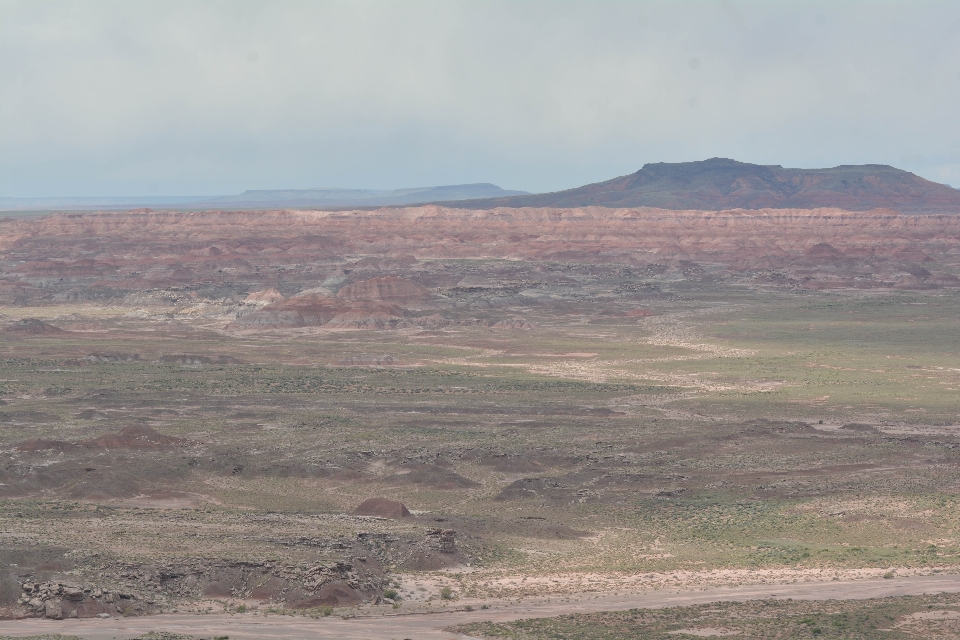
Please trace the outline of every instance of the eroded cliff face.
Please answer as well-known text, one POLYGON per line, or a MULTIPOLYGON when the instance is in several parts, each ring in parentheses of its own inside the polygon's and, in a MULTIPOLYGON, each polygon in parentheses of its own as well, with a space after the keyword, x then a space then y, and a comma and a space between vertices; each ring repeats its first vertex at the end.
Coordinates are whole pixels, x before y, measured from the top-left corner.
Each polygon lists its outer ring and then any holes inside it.
POLYGON ((205 285, 236 295, 278 289, 263 299, 247 301, 290 316, 312 305, 333 314, 352 313, 349 304, 372 308, 390 322, 402 317, 392 305, 408 306, 426 300, 434 283, 428 278, 401 280, 406 273, 430 271, 435 260, 493 258, 512 260, 679 266, 689 271, 708 265, 745 280, 814 288, 855 287, 934 288, 960 286, 955 267, 960 255, 960 215, 911 216, 889 211, 852 212, 835 209, 781 209, 710 212, 590 207, 578 209, 499 209, 480 211, 428 206, 375 211, 149 212, 62 214, 34 220, 8 220, 0 223, 0 299, 7 303, 49 300, 66 301, 125 300, 131 304, 176 304, 176 295, 156 291, 205 285), (287 302, 278 297, 321 286, 311 301, 287 302))

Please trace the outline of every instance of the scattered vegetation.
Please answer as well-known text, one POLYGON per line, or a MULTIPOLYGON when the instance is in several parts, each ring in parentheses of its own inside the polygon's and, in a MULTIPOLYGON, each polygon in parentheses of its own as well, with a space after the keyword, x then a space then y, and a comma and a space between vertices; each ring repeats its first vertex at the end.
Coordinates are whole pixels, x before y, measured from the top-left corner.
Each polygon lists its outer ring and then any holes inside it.
POLYGON ((557 638, 568 640, 636 640, 730 635, 758 640, 790 638, 834 638, 847 640, 885 638, 896 640, 954 638, 960 631, 960 604, 955 594, 945 595, 905 597, 865 600, 814 602, 766 600, 737 603, 721 602, 695 606, 658 609, 644 609, 521 620, 504 623, 479 622, 458 626, 453 631, 476 637, 522 640, 545 640, 557 638))
MULTIPOLYGON (((750 581, 756 569, 772 570, 771 582, 826 578, 860 570, 881 577, 954 569, 960 556, 960 439, 953 428, 959 418, 960 297, 946 289, 830 292, 754 287, 705 268, 449 260, 407 274, 438 294, 429 305, 450 324, 388 331, 227 331, 222 316, 203 316, 213 297, 172 307, 116 307, 51 301, 40 307, 3 306, 0 324, 35 315, 57 326, 98 327, 0 340, 0 448, 9 454, 0 474, 0 526, 9 542, 0 553, 0 604, 14 606, 22 582, 69 579, 117 590, 125 582, 165 610, 194 611, 243 587, 245 599, 258 585, 212 579, 214 567, 270 563, 269 571, 307 576, 318 565, 347 583, 371 556, 405 579, 370 595, 404 602, 405 609, 438 593, 435 569, 456 585, 439 590, 440 599, 561 595, 595 587, 598 573, 610 589, 692 587, 750 581), (370 496, 402 501, 414 516, 389 520, 348 515, 370 496), (165 592, 147 568, 195 562, 197 581, 165 592), (453 531, 457 557, 441 551, 443 531, 453 531), (452 575, 446 563, 470 566, 470 571, 452 575), (457 287, 467 276, 490 285, 457 287), (142 435, 123 441, 124 428, 142 435)), ((831 633, 832 619, 797 613, 797 628, 831 633)), ((262 592, 262 606, 280 607, 272 593, 262 592)), ((217 288, 217 301, 241 294, 217 288)))

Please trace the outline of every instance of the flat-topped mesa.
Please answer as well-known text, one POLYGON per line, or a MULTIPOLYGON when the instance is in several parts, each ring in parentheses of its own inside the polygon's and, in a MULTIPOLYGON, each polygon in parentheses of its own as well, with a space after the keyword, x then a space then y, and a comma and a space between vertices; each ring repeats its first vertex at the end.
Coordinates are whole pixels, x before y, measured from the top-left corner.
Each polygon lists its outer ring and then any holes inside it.
POLYGON ((886 208, 909 213, 960 213, 960 190, 927 180, 909 172, 885 165, 846 165, 821 169, 796 169, 773 165, 758 165, 722 158, 713 158, 703 161, 676 163, 649 163, 633 174, 558 192, 474 200, 455 203, 460 208, 487 209, 498 207, 551 207, 564 208, 593 206, 616 207, 656 207, 668 209, 698 209, 702 210, 835 207, 856 211, 886 208))

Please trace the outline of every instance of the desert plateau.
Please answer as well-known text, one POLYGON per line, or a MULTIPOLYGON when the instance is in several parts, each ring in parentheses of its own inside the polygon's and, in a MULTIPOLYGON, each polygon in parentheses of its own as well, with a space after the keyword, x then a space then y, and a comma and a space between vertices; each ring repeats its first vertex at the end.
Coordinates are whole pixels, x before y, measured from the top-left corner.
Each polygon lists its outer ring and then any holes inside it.
POLYGON ((314 637, 380 637, 376 621, 420 625, 417 637, 602 638, 745 634, 749 637, 875 637, 955 637, 960 614, 960 487, 960 215, 889 209, 775 208, 705 210, 592 206, 465 208, 436 204, 368 210, 70 212, 0 218, 0 449, 0 499, 2 632, 59 633, 91 638, 166 632, 258 637, 242 620, 268 625, 274 637, 301 637, 306 620, 314 637), (814 601, 840 583, 845 598, 824 608, 814 601), (947 595, 923 595, 934 584, 947 595))
POLYGON ((0 0, 0 640, 955 640, 960 638, 960 118, 960 2, 634 0, 630 2, 327 0, 0 0))

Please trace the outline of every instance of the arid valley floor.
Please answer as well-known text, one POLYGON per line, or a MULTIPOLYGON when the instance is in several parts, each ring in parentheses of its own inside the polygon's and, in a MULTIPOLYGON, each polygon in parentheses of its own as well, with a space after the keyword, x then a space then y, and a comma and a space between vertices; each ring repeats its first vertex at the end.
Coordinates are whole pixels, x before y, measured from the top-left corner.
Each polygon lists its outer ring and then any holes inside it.
MULTIPOLYGON (((289 637, 320 637, 323 626, 396 615, 395 635, 339 630, 336 637, 673 638, 731 635, 753 638, 954 638, 960 636, 960 216, 788 209, 718 212, 596 208, 463 210, 428 206, 375 211, 151 212, 61 214, 0 220, 0 634, 112 637, 129 617, 130 637, 151 630, 194 634, 189 620, 291 620, 289 637), (405 636, 402 614, 443 610, 464 613, 405 636), (543 603, 542 613, 496 615, 523 602, 543 603), (606 604, 593 610, 544 605, 592 599, 606 604)), ((212 627, 194 637, 225 636, 212 627)))

